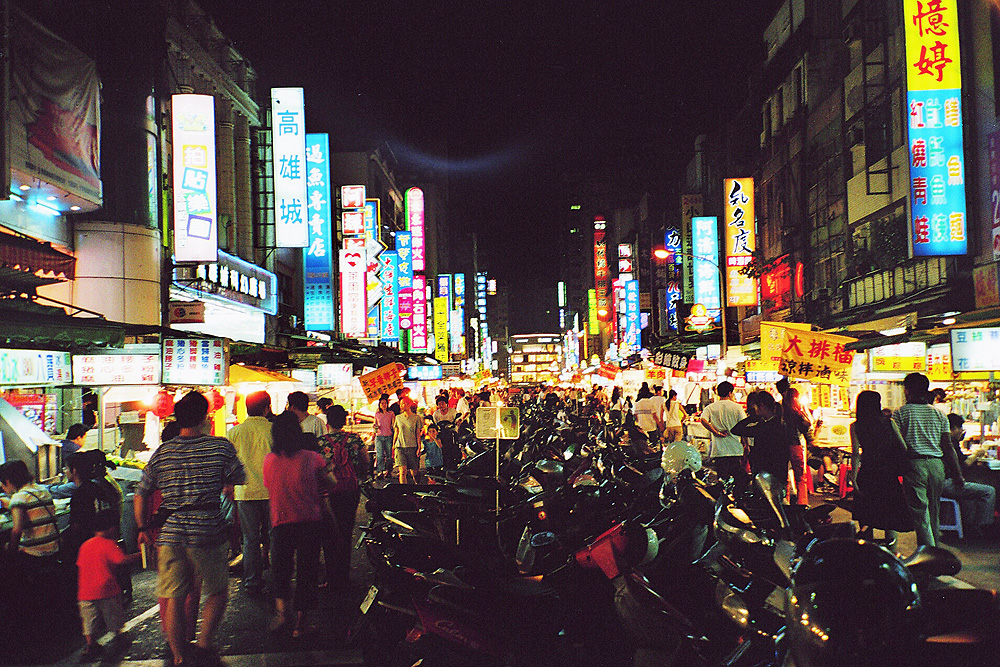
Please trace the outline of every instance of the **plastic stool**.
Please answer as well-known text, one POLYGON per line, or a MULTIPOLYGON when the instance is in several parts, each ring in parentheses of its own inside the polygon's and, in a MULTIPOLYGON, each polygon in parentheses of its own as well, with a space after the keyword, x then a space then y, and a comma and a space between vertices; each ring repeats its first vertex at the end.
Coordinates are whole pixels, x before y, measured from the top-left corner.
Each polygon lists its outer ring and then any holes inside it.
POLYGON ((959 504, 957 500, 950 498, 940 497, 939 524, 939 530, 942 531, 948 530, 957 532, 959 539, 964 538, 963 531, 961 513, 959 504), (952 520, 949 524, 944 521, 944 507, 949 505, 952 509, 952 520))
POLYGON ((847 473, 852 469, 849 461, 842 461, 839 466, 839 497, 844 498, 847 494, 849 488, 853 488, 849 481, 847 473))

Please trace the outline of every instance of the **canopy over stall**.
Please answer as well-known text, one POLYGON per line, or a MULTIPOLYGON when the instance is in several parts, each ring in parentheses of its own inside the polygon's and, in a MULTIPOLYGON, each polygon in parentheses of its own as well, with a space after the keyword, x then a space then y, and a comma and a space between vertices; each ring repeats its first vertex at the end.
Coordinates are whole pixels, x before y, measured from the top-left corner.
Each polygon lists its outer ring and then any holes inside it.
POLYGON ((22 460, 40 481, 58 475, 58 449, 60 445, 5 400, 0 399, 0 456, 0 462, 22 460))

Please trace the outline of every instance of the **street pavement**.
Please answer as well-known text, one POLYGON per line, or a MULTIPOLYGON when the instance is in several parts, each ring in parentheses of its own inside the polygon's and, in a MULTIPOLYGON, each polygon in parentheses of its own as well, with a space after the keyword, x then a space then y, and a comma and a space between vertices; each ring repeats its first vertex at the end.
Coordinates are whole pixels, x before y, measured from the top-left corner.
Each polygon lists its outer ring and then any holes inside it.
MULTIPOLYGON (((358 617, 358 607, 372 581, 372 570, 362 549, 353 552, 350 588, 345 594, 322 590, 320 609, 315 613, 319 632, 309 637, 295 638, 266 631, 274 605, 271 598, 249 594, 241 588, 239 575, 231 576, 229 605, 216 636, 216 641, 224 662, 232 667, 296 667, 300 665, 359 665, 363 663, 360 648, 349 641, 347 630, 358 617)), ((126 627, 133 641, 123 652, 103 657, 102 666, 157 667, 164 665, 168 650, 160 628, 158 608, 154 592, 155 572, 147 570, 134 575, 134 598, 125 616, 130 619, 126 627)), ((0 664, 77 666, 83 645, 78 621, 53 619, 46 631, 46 641, 0 651, 0 664)), ((955 552, 964 566, 956 578, 969 585, 1000 590, 1000 527, 995 527, 984 539, 959 539, 952 533, 945 533, 943 546, 955 552)), ((904 557, 915 550, 914 533, 900 535, 898 550, 904 557)), ((832 514, 835 522, 850 520, 850 513, 839 508, 832 514)), ((359 510, 359 523, 367 519, 363 502, 359 510)), ((813 502, 833 501, 830 497, 815 496, 813 502)))

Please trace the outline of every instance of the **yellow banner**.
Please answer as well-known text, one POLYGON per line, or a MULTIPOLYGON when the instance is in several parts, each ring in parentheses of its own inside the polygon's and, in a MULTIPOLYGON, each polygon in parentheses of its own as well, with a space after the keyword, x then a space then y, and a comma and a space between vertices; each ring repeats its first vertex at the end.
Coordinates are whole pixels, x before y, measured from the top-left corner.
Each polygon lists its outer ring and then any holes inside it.
POLYGON ((844 349, 846 345, 857 340, 849 337, 792 329, 782 329, 781 358, 778 371, 785 376, 818 383, 844 385, 850 384, 851 368, 855 352, 844 349))
POLYGON ((376 402, 382 394, 390 394, 403 387, 402 372, 405 368, 402 364, 393 362, 359 377, 362 388, 369 402, 376 402))
POLYGON ((667 375, 667 368, 658 367, 658 368, 645 369, 645 379, 648 381, 662 381, 666 379, 667 375))
POLYGON ((742 269, 751 262, 756 243, 755 234, 754 178, 726 178, 724 182, 725 203, 724 208, 724 225, 726 241, 726 297, 728 306, 752 306, 758 304, 757 287, 757 280, 742 273, 742 269))
POLYGON ((950 344, 946 343, 944 344, 938 344, 929 346, 926 357, 926 369, 928 377, 930 381, 951 381, 953 378, 952 370, 950 344))
POLYGON ((778 371, 781 355, 782 332, 786 328, 803 331, 810 331, 810 325, 806 323, 788 322, 773 322, 763 321, 760 327, 761 366, 752 369, 762 371, 778 371))
POLYGON ((449 297, 435 297, 433 301, 433 325, 435 341, 435 351, 434 355, 437 360, 442 363, 446 363, 450 360, 449 353, 448 324, 449 326, 449 297))
POLYGON ((904 0, 903 4, 907 74, 907 90, 956 90, 961 88, 961 71, 959 47, 959 26, 957 12, 957 0, 904 0))

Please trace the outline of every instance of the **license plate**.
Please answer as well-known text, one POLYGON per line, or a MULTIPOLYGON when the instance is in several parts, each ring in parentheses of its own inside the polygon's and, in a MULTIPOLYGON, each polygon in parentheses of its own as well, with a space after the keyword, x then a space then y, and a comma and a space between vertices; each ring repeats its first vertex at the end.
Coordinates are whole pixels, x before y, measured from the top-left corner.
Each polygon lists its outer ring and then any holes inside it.
POLYGON ((365 615, 376 599, 378 592, 377 586, 372 585, 360 606, 361 613, 365 615))

